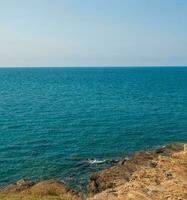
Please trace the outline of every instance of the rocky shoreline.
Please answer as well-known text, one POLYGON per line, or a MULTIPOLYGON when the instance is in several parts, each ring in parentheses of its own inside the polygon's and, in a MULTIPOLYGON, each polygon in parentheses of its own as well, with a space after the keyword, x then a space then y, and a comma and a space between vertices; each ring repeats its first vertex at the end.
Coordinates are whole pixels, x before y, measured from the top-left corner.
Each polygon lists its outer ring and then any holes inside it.
POLYGON ((43 181, 38 183, 34 183, 26 180, 21 180, 0 190, 0 199, 5 200, 59 200, 79 200, 83 199, 96 200, 163 200, 183 200, 187 199, 187 144, 183 144, 170 144, 156 150, 137 152, 128 159, 124 159, 117 162, 110 168, 94 174, 90 177, 87 188, 87 195, 82 195, 66 187, 64 183, 54 180, 43 181))

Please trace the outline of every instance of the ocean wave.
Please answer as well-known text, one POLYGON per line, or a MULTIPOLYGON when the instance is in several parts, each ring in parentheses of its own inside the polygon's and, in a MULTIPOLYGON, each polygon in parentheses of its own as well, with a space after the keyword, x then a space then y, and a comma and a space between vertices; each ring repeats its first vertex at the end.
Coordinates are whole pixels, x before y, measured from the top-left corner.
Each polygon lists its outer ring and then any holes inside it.
POLYGON ((91 159, 87 159, 87 163, 92 164, 102 164, 107 162, 107 160, 103 160, 91 159))

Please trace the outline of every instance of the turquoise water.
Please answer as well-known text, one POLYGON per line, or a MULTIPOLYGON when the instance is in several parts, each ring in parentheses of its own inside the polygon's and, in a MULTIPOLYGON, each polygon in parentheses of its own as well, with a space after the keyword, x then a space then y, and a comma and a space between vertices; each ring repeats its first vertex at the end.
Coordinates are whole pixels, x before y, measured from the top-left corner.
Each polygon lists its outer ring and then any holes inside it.
POLYGON ((55 178, 66 181, 69 184, 78 187, 84 185, 90 173, 106 167, 106 164, 88 164, 87 159, 94 158, 98 160, 111 159, 119 158, 135 151, 150 148, 154 148, 161 145, 178 141, 187 141, 187 68, 176 67, 174 68, 58 68, 0 69, 0 185, 4 185, 15 181, 24 177, 36 180, 55 178))

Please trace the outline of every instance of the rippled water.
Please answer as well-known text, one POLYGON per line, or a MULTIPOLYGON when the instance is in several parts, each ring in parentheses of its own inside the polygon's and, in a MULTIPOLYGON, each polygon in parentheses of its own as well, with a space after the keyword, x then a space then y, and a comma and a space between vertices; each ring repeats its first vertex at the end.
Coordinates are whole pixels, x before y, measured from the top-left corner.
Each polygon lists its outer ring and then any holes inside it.
POLYGON ((24 177, 30 178, 36 180, 52 178, 56 178, 65 180, 72 185, 84 185, 90 173, 106 167, 106 165, 100 164, 91 164, 86 160, 93 158, 98 160, 118 158, 129 153, 137 150, 151 148, 168 143, 179 141, 187 141, 187 68, 174 67, 176 68, 58 68, 0 69, 0 185, 8 184, 24 177))

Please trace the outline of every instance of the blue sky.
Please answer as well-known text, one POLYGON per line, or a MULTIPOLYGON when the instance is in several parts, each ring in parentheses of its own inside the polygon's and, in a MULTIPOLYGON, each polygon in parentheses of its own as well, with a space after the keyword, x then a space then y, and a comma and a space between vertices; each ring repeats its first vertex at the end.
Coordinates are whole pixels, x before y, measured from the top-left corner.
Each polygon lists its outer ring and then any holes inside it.
POLYGON ((187 0, 78 0, 0 0, 0 67, 17 66, 134 66, 177 65, 187 65, 187 0))

